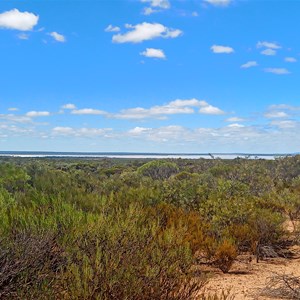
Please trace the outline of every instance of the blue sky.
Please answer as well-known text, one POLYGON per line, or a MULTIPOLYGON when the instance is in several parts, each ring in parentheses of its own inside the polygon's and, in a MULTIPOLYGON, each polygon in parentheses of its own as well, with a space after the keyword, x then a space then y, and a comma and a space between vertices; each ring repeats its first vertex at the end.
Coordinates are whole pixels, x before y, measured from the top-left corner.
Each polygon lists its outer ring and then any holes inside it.
POLYGON ((300 148, 300 101, 299 84, 300 38, 298 29, 300 1, 177 0, 130 0, 100 1, 94 0, 18 1, 2 0, 0 6, 0 49, 1 57, 0 98, 0 150, 57 151, 85 151, 94 152, 109 151, 206 153, 213 152, 285 153, 298 152, 300 148))

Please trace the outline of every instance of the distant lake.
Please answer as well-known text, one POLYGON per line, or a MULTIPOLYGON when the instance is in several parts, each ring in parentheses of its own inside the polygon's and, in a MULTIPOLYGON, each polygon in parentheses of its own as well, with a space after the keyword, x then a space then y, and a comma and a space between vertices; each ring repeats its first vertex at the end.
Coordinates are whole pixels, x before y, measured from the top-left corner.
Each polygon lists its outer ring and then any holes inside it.
POLYGON ((272 160, 276 158, 289 156, 293 156, 295 154, 261 154, 239 153, 175 153, 145 153, 123 152, 98 152, 94 153, 80 152, 41 152, 19 151, 0 151, 0 156, 3 157, 45 158, 111 158, 116 158, 139 159, 164 159, 168 158, 177 159, 179 158, 184 159, 211 159, 215 158, 226 159, 244 158, 251 159, 265 159, 272 160))

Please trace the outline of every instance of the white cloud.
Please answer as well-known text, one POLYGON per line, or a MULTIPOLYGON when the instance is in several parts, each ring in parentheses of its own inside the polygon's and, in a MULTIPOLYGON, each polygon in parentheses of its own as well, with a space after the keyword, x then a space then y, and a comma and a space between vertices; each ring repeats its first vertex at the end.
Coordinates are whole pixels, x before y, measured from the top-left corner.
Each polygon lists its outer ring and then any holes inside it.
POLYGON ((65 36, 63 36, 63 35, 56 32, 51 32, 49 35, 55 39, 56 41, 61 42, 65 42, 66 40, 65 36))
MULTIPOLYGON (((287 119, 292 117, 297 118, 298 115, 299 117, 300 107, 300 106, 295 106, 284 104, 277 104, 275 105, 270 105, 267 110, 264 114, 264 117, 270 119, 287 119)), ((272 123, 275 124, 275 121, 272 123)), ((286 121, 288 120, 283 120, 286 121)))
POLYGON ((173 107, 169 105, 164 105, 166 106, 155 106, 148 109, 143 108, 139 107, 135 108, 120 110, 122 111, 118 114, 112 115, 113 118, 122 119, 134 119, 139 120, 149 118, 161 119, 166 119, 166 115, 181 114, 193 114, 195 110, 189 107, 173 107))
POLYGON ((234 52, 234 49, 232 47, 226 46, 217 45, 213 45, 211 48, 212 52, 218 54, 223 54, 221 53, 229 54, 234 52))
POLYGON ((204 149, 201 151, 209 151, 210 147, 216 149, 227 144, 232 145, 233 149, 236 149, 236 145, 241 145, 245 140, 247 145, 250 138, 254 146, 258 138, 265 139, 265 132, 260 131, 255 127, 247 126, 247 127, 240 124, 232 124, 228 126, 220 128, 201 128, 191 129, 176 125, 172 125, 158 128, 142 128, 138 127, 130 130, 127 133, 128 136, 145 141, 161 143, 167 142, 176 145, 180 145, 181 150, 183 145, 187 148, 184 149, 192 149, 188 146, 196 147, 193 149, 204 149))
POLYGON ((109 137, 109 133, 113 130, 110 128, 81 128, 63 127, 56 127, 52 129, 52 135, 57 136, 65 136, 84 137, 96 137, 98 136, 109 137))
POLYGON ((171 6, 169 1, 167 0, 141 0, 142 3, 148 3, 153 7, 161 8, 163 9, 167 9, 171 7, 169 6, 171 6))
POLYGON ((284 118, 288 117, 288 114, 282 111, 271 111, 266 113, 263 115, 267 118, 284 118))
POLYGON ((148 132, 152 130, 152 128, 136 127, 128 131, 129 134, 134 136, 136 135, 140 135, 146 132, 148 132))
POLYGON ((269 106, 269 110, 283 110, 296 111, 300 110, 300 106, 295 106, 284 104, 277 104, 269 106))
POLYGON ((243 125, 238 123, 234 123, 229 125, 226 127, 233 128, 242 128, 246 126, 243 125))
MULTIPOLYGON (((0 115, 0 138, 11 137, 20 137, 61 139, 69 138, 70 143, 76 143, 75 138, 88 138, 104 142, 104 145, 109 145, 109 139, 113 138, 113 145, 117 143, 125 147, 126 151, 132 151, 129 145, 134 145, 141 151, 157 151, 184 152, 217 152, 219 148, 224 152, 287 152, 296 151, 300 146, 299 134, 300 124, 298 118, 300 107, 286 104, 277 104, 267 107, 265 124, 242 125, 243 119, 236 116, 229 117, 226 121, 231 122, 220 128, 204 127, 193 129, 174 124, 156 128, 151 126, 139 127, 135 125, 129 130, 114 131, 110 128, 78 128, 66 126, 57 126, 51 129, 38 130, 39 123, 33 123, 31 118, 26 115, 0 115)), ((155 106, 148 108, 131 108, 131 114, 143 114, 145 118, 161 118, 178 113, 195 113, 203 108, 210 111, 213 106, 205 100, 191 99, 178 99, 159 106, 155 106)), ((108 113, 106 117, 118 117, 108 113)), ((142 119, 135 116, 133 119, 142 119)), ((249 118, 248 122, 255 121, 249 118)))
POLYGON ((86 108, 82 109, 75 109, 71 111, 71 114, 80 115, 105 115, 108 113, 106 112, 101 110, 89 108, 86 108))
POLYGON ((164 51, 160 49, 149 48, 145 48, 147 49, 139 54, 142 55, 146 57, 153 58, 165 59, 166 57, 164 51))
POLYGON ((200 108, 199 112, 203 114, 215 115, 219 115, 224 114, 224 111, 223 111, 217 107, 215 107, 211 105, 206 105, 208 106, 205 106, 201 108, 200 108))
POLYGON ((57 127, 53 128, 53 133, 60 135, 68 135, 73 133, 73 128, 69 127, 57 127))
POLYGON ((192 106, 197 107, 204 107, 209 105, 206 101, 202 100, 198 100, 198 99, 193 98, 191 99, 186 100, 178 99, 170 102, 169 105, 176 107, 192 106))
MULTIPOLYGON (((71 103, 66 104, 61 107, 63 109, 67 109, 71 110, 70 114, 77 115, 102 115, 107 118, 120 119, 125 119, 140 120, 150 118, 163 120, 167 118, 167 116, 177 114, 192 114, 196 112, 195 108, 197 108, 199 113, 204 114, 219 115, 225 113, 219 108, 211 105, 207 102, 203 100, 193 99, 178 99, 171 101, 166 104, 153 106, 149 108, 138 107, 126 109, 121 110, 119 113, 111 113, 101 110, 91 108, 77 109, 75 105, 71 103)), ((30 115, 35 116, 39 113, 37 112, 30 112, 30 115)))
POLYGON ((277 121, 273 121, 272 120, 271 125, 276 126, 282 129, 296 128, 295 127, 297 126, 297 122, 295 121, 289 120, 285 120, 281 121, 275 120, 277 121))
POLYGON ((276 55, 277 52, 275 50, 271 49, 267 48, 269 49, 266 49, 262 51, 261 50, 261 54, 268 56, 272 56, 276 55))
POLYGON ((26 116, 29 117, 37 117, 50 116, 50 112, 46 111, 30 111, 26 113, 26 116))
POLYGON ((284 61, 285 60, 287 62, 293 63, 297 62, 297 59, 293 57, 285 57, 284 61))
POLYGON ((277 75, 281 75, 290 74, 290 73, 287 69, 283 68, 265 68, 264 71, 268 73, 272 73, 277 75))
POLYGON ((125 25, 126 28, 131 30, 123 34, 119 34, 113 35, 112 41, 116 43, 139 43, 147 40, 151 40, 157 38, 175 38, 182 35, 182 30, 169 28, 161 24, 157 23, 150 23, 145 22, 135 25, 131 25, 129 24, 125 25))
POLYGON ((20 109, 13 107, 9 108, 8 107, 8 111, 18 111, 20 109))
POLYGON ((163 10, 168 9, 172 6, 171 5, 169 0, 141 0, 142 3, 149 3, 150 5, 150 7, 145 7, 143 11, 143 14, 146 15, 150 15, 154 13, 160 12, 163 10))
POLYGON ((119 32, 120 31, 120 27, 111 25, 108 25, 105 29, 106 32, 119 32))
POLYGON ((204 0, 204 2, 208 3, 215 6, 227 6, 232 3, 232 0, 204 0))
POLYGON ((265 41, 261 42, 258 42, 256 46, 258 47, 256 48, 262 48, 277 49, 281 49, 282 47, 278 44, 274 42, 270 42, 265 41))
POLYGON ((247 121, 245 119, 237 117, 232 117, 225 120, 227 122, 242 122, 247 121))
POLYGON ((178 141, 181 139, 187 140, 194 139, 190 136, 192 136, 189 132, 189 130, 184 128, 184 127, 176 125, 169 125, 171 126, 167 126, 158 128, 151 128, 135 127, 135 128, 128 131, 127 134, 128 136, 136 138, 139 138, 151 141, 158 142, 178 141))
POLYGON ((150 15, 154 13, 158 12, 161 10, 154 9, 151 7, 145 7, 143 11, 143 14, 146 15, 150 15))
POLYGON ((167 115, 182 114, 191 114, 195 113, 194 107, 200 108, 198 112, 204 114, 219 115, 225 113, 220 109, 209 104, 205 101, 201 100, 193 99, 184 100, 178 99, 168 103, 164 105, 158 106, 154 106, 148 109, 139 107, 121 110, 121 112, 113 115, 108 116, 112 118, 123 119, 133 119, 140 120, 148 118, 161 119, 166 119, 167 115))
POLYGON ((28 40, 29 39, 29 35, 25 33, 21 33, 17 35, 18 38, 22 40, 28 40))
POLYGON ((72 110, 76 109, 76 106, 74 104, 70 103, 64 105, 63 104, 62 109, 68 109, 72 110))
POLYGON ((255 61, 248 61, 248 62, 242 65, 241 64, 241 68, 249 68, 253 67, 258 66, 258 63, 255 61))
POLYGON ((0 114, 0 119, 1 119, 10 123, 32 123, 32 121, 31 117, 21 115, 7 114, 0 114))
POLYGON ((39 18, 39 16, 29 12, 21 12, 17 9, 14 9, 0 14, 0 28, 10 29, 24 31, 28 31, 33 29, 33 27, 37 25, 39 18))
POLYGON ((0 124, 0 133, 2 136, 3 137, 7 136, 8 137, 15 136, 17 137, 27 135, 32 135, 34 131, 33 128, 29 127, 29 128, 17 126, 16 125, 0 124))

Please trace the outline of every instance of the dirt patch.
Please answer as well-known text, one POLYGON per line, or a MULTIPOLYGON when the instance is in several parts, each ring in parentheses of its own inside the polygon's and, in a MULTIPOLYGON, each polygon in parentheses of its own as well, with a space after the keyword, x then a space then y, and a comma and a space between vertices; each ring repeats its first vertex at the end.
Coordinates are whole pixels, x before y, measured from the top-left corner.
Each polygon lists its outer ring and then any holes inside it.
POLYGON ((266 299, 275 299, 266 297, 260 296, 261 291, 266 285, 270 277, 274 276, 276 274, 290 274, 296 276, 300 276, 300 246, 293 246, 290 250, 293 254, 294 258, 274 258, 261 261, 257 264, 255 257, 250 255, 240 255, 231 270, 227 275, 213 268, 207 269, 206 271, 211 273, 212 277, 208 282, 206 287, 206 291, 208 294, 219 293, 223 290, 227 291, 231 289, 231 294, 235 295, 235 300, 244 299, 257 299, 261 300, 266 299))

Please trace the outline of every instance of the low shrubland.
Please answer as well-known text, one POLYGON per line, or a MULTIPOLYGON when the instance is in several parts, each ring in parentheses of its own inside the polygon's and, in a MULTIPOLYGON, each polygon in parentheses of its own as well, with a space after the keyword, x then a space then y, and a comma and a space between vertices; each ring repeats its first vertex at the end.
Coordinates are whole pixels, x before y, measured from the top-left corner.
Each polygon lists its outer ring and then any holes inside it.
POLYGON ((207 263, 217 267, 223 272, 229 272, 238 254, 242 252, 250 252, 259 256, 264 246, 277 251, 289 237, 283 226, 286 219, 294 223, 294 236, 298 236, 298 221, 300 208, 300 156, 271 161, 239 159, 233 160, 188 160, 144 161, 140 160, 124 161, 117 160, 3 159, 0 163, 0 299, 193 299, 202 293, 207 278, 201 270, 201 264, 207 263))

